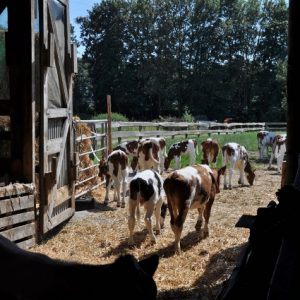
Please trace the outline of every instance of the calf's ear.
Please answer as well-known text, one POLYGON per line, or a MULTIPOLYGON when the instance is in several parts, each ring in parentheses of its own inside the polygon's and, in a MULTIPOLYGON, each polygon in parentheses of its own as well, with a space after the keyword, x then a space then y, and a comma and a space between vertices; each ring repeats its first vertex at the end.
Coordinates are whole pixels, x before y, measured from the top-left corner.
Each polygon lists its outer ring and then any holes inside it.
POLYGON ((153 277, 154 274, 158 266, 159 260, 159 256, 157 255, 153 255, 148 258, 142 260, 138 262, 138 263, 143 270, 152 277, 153 277))

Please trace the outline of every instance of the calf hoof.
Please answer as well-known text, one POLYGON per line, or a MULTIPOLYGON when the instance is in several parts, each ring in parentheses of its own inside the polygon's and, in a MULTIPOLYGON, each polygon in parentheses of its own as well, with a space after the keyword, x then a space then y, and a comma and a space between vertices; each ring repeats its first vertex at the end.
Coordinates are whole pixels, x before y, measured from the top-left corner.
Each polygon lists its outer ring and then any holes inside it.
POLYGON ((121 208, 125 208, 125 203, 121 203, 121 208))
POLYGON ((158 235, 162 232, 161 231, 160 229, 156 229, 155 232, 156 235, 158 235))
POLYGON ((133 238, 129 238, 128 242, 128 246, 132 248, 134 247, 134 243, 133 238))
POLYGON ((104 201, 104 205, 107 205, 109 201, 110 200, 106 199, 104 201))
POLYGON ((201 233, 201 235, 200 235, 202 239, 204 239, 208 237, 209 237, 209 232, 208 231, 204 231, 204 229, 201 233))
POLYGON ((228 189, 228 186, 224 185, 223 189, 226 190, 228 189))
POLYGON ((232 190, 232 186, 230 184, 228 188, 230 190, 232 190))
POLYGON ((121 207, 121 205, 118 201, 117 206, 117 207, 121 207))
POLYGON ((154 235, 151 239, 151 244, 156 244, 156 239, 154 235), (153 239, 153 237, 154 237, 154 238, 153 239))
POLYGON ((182 252, 181 248, 175 247, 175 254, 177 255, 181 255, 182 253, 182 252))

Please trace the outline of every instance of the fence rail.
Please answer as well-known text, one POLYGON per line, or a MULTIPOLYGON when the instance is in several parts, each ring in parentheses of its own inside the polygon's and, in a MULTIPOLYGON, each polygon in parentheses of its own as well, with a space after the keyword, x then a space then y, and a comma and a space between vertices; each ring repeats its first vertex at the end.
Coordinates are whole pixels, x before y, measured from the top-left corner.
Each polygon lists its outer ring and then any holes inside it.
POLYGON ((273 123, 267 122, 257 122, 235 123, 200 122, 196 123, 178 122, 156 122, 158 123, 150 122, 112 122, 112 127, 113 129, 111 137, 114 143, 120 143, 124 140, 135 138, 158 137, 160 136, 173 138, 178 135, 187 138, 192 135, 196 135, 198 136, 205 134, 211 135, 212 134, 226 134, 264 130, 286 130, 286 123, 280 122, 273 123))

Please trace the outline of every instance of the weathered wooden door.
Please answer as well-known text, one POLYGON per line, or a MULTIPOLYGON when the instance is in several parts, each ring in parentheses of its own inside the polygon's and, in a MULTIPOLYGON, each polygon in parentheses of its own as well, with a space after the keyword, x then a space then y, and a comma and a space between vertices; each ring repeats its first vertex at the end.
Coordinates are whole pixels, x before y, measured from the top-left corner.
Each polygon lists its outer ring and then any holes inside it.
POLYGON ((74 194, 75 167, 73 157, 72 100, 73 75, 76 70, 76 47, 70 43, 69 0, 40 0, 39 4, 40 12, 40 31, 41 55, 40 60, 41 64, 40 71, 42 84, 40 88, 41 107, 40 108, 40 149, 39 153, 40 163, 40 207, 41 233, 45 233, 73 215, 75 209, 74 194))

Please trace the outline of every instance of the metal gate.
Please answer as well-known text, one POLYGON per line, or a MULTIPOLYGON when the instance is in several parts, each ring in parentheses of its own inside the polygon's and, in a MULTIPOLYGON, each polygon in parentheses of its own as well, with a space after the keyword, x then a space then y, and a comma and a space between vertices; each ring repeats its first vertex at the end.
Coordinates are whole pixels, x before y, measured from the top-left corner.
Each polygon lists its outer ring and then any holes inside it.
POLYGON ((40 173, 40 233, 45 233, 72 216, 75 210, 74 187, 76 169, 75 162, 73 155, 74 150, 72 126, 72 99, 73 75, 76 71, 77 66, 76 53, 76 47, 70 43, 69 0, 40 0, 39 5, 40 25, 40 74, 41 78, 40 93, 41 104, 40 111, 40 147, 39 151, 40 173))

